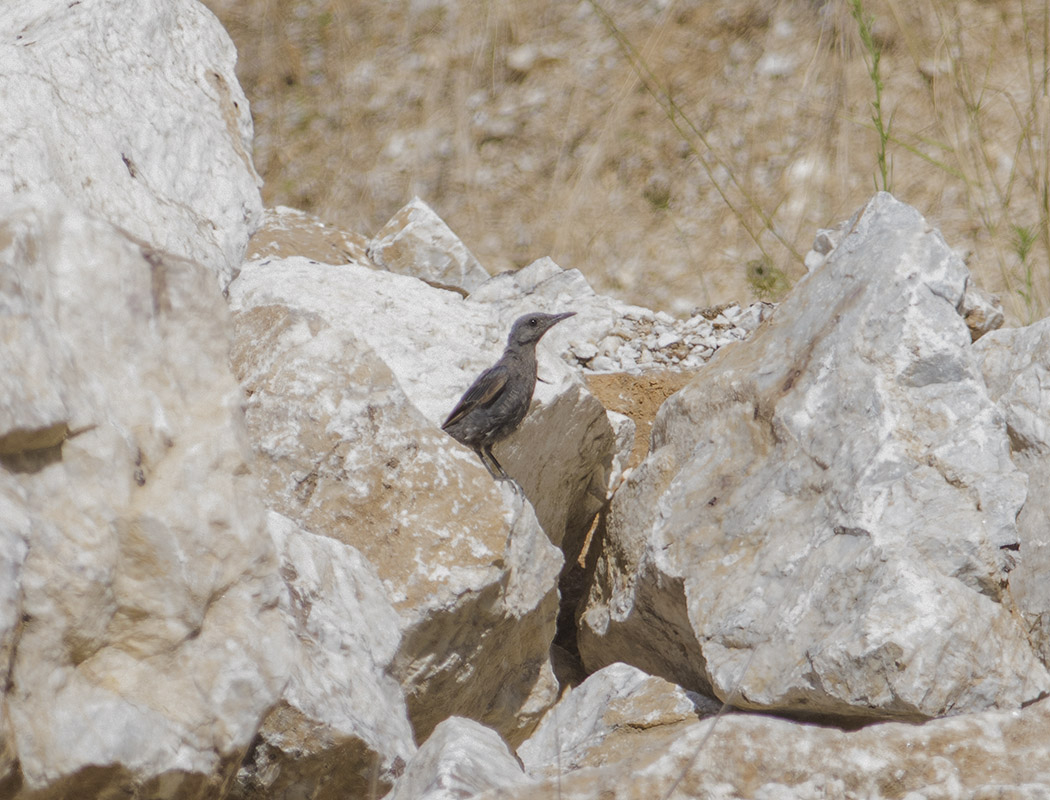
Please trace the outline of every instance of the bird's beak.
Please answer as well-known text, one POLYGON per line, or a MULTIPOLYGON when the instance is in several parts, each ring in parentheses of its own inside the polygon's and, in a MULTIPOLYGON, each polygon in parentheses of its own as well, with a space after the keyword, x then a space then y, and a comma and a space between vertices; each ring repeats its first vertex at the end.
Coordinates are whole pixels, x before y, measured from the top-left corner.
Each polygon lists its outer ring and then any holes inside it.
POLYGON ((555 324, 560 321, 570 317, 575 316, 577 312, 565 312, 560 314, 555 315, 555 319, 551 324, 555 324))

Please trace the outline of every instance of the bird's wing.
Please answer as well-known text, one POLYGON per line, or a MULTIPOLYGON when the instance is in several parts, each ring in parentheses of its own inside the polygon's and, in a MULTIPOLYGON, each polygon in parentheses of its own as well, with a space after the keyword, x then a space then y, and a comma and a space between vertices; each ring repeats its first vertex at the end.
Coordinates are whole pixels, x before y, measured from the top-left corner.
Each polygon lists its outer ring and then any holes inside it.
POLYGON ((454 423, 475 408, 490 406, 504 390, 509 376, 509 371, 505 366, 497 364, 480 375, 465 393, 443 424, 442 429, 454 423))

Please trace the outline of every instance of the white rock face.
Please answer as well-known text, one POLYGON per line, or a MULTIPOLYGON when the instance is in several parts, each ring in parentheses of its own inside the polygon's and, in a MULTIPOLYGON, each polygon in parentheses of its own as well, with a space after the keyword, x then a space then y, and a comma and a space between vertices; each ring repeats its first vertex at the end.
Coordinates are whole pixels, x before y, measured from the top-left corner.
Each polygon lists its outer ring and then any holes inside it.
POLYGON ((468 293, 489 279, 489 274, 469 250, 430 207, 416 196, 411 202, 399 211, 373 239, 368 248, 368 255, 377 266, 392 272, 416 277, 438 286, 461 289, 468 293))
POLYGON ((0 404, 0 583, 4 694, 1 786, 17 763, 24 792, 45 792, 90 770, 93 792, 118 794, 133 783, 145 792, 210 793, 230 779, 266 711, 278 698, 288 666, 289 631, 279 618, 277 560, 247 463, 240 390, 228 369, 229 316, 212 274, 197 264, 146 250, 108 225, 68 209, 25 208, 0 212, 0 404))
POLYGON ((577 688, 570 690, 546 716, 531 737, 519 747, 517 752, 530 776, 543 777, 621 760, 636 748, 639 730, 647 732, 647 746, 656 747, 657 738, 669 741, 681 734, 701 717, 717 713, 722 705, 625 664, 615 663, 596 672, 577 688))
POLYGON ((276 544, 284 587, 279 600, 285 628, 293 633, 287 680, 279 701, 262 723, 250 753, 239 771, 234 797, 314 797, 319 790, 340 796, 368 796, 370 791, 387 791, 415 750, 403 694, 388 671, 399 647, 399 620, 374 569, 356 549, 306 531, 287 518, 270 511, 267 524, 276 544))
POLYGON ((677 727, 671 737, 663 726, 636 729, 631 746, 621 748, 615 758, 521 787, 492 790, 474 796, 476 800, 651 800, 655 798, 690 798, 784 800, 824 800, 832 798, 955 800, 959 798, 1011 798, 1043 800, 1050 784, 1050 758, 1046 744, 1050 729, 1050 709, 1046 700, 1021 711, 998 711, 939 719, 925 724, 881 723, 850 732, 757 715, 733 714, 677 727))
POLYGON ((1046 579, 1050 566, 1050 320, 1045 319, 1025 328, 993 331, 980 339, 974 349, 991 396, 997 403, 1005 419, 1013 462, 1028 476, 1028 497, 1017 521, 1020 543, 1020 563, 1009 578, 1012 594, 1027 624, 1030 636, 1044 663, 1050 663, 1050 587, 1046 579))
POLYGON ((580 651, 590 670, 620 659, 696 690, 706 690, 739 706, 807 715, 923 718, 1021 704, 1050 688, 1050 677, 1032 651, 1006 586, 1018 541, 1015 519, 1025 497, 1025 476, 1012 465, 1003 418, 990 400, 971 352, 969 331, 957 312, 968 279, 965 267, 914 210, 881 193, 864 208, 823 266, 809 274, 749 341, 724 349, 694 381, 664 404, 653 428, 653 452, 614 498, 605 548, 580 625, 580 651))
POLYGON ((512 741, 522 739, 557 692, 548 656, 557 612, 556 582, 562 559, 538 524, 532 509, 509 484, 497 485, 472 452, 447 436, 437 425, 458 398, 461 363, 476 364, 478 335, 492 326, 485 310, 470 307, 458 295, 429 287, 416 279, 349 265, 333 268, 299 258, 247 263, 229 291, 238 331, 232 360, 249 396, 246 414, 260 473, 272 506, 314 532, 355 546, 374 564, 399 615, 402 641, 392 669, 404 688, 416 734, 424 739, 439 721, 453 714, 473 717, 495 728, 512 741))
POLYGON ((262 209, 257 177, 251 159, 252 125, 248 105, 234 74, 236 52, 224 29, 209 11, 193 0, 102 0, 98 2, 58 3, 47 0, 24 0, 7 4, 0 18, 0 97, 4 98, 0 129, 0 196, 36 195, 51 203, 66 201, 117 226, 154 247, 207 264, 225 287, 239 262, 262 209))
POLYGON ((528 783, 520 765, 498 734, 473 720, 457 717, 452 717, 440 723, 412 760, 386 800, 460 800, 472 797, 488 789, 507 790, 528 783))

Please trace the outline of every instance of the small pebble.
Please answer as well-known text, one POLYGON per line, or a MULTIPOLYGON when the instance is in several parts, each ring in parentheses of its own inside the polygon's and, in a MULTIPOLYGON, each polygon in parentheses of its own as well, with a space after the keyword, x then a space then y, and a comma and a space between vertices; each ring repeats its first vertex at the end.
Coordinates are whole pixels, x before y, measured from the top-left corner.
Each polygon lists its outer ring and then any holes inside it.
POLYGON ((594 344, 587 342, 570 345, 570 348, 579 360, 585 361, 589 361, 598 355, 598 349, 594 344))
POLYGON ((808 272, 811 272, 823 265, 824 261, 826 260, 827 256, 819 253, 811 249, 806 255, 804 259, 804 264, 808 272))
POLYGON ((681 336, 673 332, 668 332, 659 336, 656 342, 656 347, 659 349, 663 349, 669 347, 683 340, 681 336))
POLYGON ((568 356, 586 367, 591 372, 635 371, 656 366, 664 366, 677 369, 695 369, 705 364, 720 347, 735 341, 746 339, 762 320, 769 316, 776 306, 767 302, 758 302, 745 307, 735 302, 696 312, 686 319, 675 319, 665 312, 652 312, 646 309, 632 309, 617 320, 613 332, 605 336, 599 343, 579 342, 571 344, 568 356))

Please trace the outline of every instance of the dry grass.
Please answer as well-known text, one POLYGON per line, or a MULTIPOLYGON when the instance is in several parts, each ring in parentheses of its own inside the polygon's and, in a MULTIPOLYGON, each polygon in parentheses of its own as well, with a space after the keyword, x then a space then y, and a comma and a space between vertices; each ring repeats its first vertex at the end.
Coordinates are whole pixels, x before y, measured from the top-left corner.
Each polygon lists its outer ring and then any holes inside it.
MULTIPOLYGON (((434 206, 492 273, 521 266, 542 255, 583 271, 599 290, 673 312, 754 295, 748 265, 796 279, 815 230, 849 216, 874 191, 880 138, 871 120, 874 91, 857 25, 847 2, 728 0, 575 3, 517 2, 334 2, 330 0, 206 0, 231 32, 240 53, 239 71, 256 119, 256 165, 266 181, 265 201, 307 209, 336 224, 370 235, 415 193, 434 206)), ((956 246, 971 251, 970 265, 982 285, 1001 294, 1012 322, 1042 317, 1050 303, 1048 219, 1048 4, 1024 1, 864 0, 881 55, 888 180, 897 197, 917 207, 956 246)))

